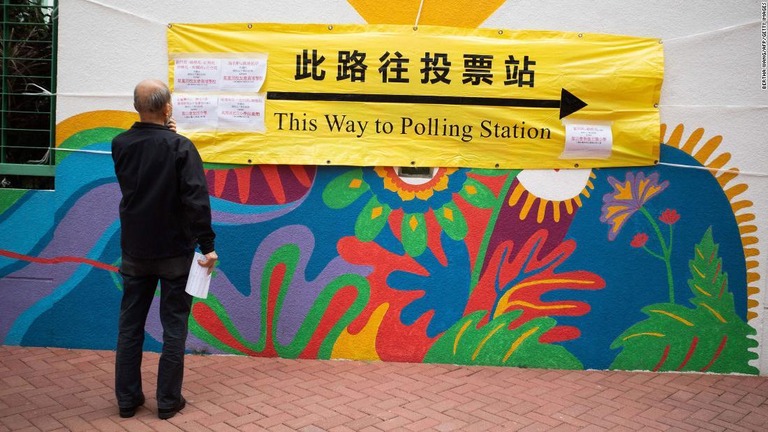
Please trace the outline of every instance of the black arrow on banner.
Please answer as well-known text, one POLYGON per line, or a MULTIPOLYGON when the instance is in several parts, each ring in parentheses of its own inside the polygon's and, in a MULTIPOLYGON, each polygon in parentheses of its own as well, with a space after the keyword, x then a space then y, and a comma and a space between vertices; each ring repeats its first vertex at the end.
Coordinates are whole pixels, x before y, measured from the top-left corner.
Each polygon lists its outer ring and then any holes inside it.
POLYGON ((585 102, 566 90, 562 88, 560 100, 534 99, 474 97, 452 96, 389 95, 383 94, 322 93, 284 92, 271 91, 267 93, 267 99, 274 100, 311 101, 358 102, 385 103, 401 103, 447 105, 468 105, 551 109, 556 108, 560 110, 559 118, 561 119, 587 106, 585 102))

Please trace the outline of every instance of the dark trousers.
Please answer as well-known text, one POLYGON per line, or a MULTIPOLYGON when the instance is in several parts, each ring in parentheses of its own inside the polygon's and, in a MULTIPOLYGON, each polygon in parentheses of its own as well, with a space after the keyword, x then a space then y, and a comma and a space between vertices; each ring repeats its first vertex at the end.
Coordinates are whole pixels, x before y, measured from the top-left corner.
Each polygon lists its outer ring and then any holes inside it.
POLYGON ((139 271, 140 275, 130 275, 121 269, 124 285, 119 320, 115 375, 115 390, 119 408, 136 406, 143 396, 141 372, 142 354, 145 335, 145 323, 159 281, 160 283, 160 317, 163 329, 163 347, 158 366, 156 395, 158 409, 172 409, 180 405, 184 366, 184 356, 192 298, 185 290, 189 266, 184 272, 173 271, 169 273, 161 271, 146 275, 139 271))

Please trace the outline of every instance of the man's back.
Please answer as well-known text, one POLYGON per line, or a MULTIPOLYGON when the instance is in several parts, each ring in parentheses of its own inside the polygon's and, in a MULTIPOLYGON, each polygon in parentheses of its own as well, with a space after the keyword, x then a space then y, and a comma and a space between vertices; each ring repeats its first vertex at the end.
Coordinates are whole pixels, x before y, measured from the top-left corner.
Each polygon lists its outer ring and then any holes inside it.
POLYGON ((147 259, 167 258, 187 254, 194 249, 196 241, 200 241, 201 249, 205 250, 206 242, 213 242, 213 233, 210 229, 210 208, 207 187, 199 154, 189 140, 161 125, 137 122, 132 128, 114 138, 112 148, 115 170, 123 196, 120 206, 120 213, 122 234, 121 239, 123 251, 134 258, 147 259))

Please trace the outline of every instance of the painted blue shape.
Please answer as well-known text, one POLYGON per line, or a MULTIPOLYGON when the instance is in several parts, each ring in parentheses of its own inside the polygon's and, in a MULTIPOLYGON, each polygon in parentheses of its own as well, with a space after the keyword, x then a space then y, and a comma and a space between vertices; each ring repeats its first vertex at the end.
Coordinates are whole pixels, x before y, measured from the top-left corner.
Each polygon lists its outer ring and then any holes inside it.
POLYGON ((427 276, 401 271, 393 271, 387 279, 387 283, 391 288, 402 291, 424 291, 423 295, 404 307, 401 313, 401 320, 406 325, 411 325, 422 316, 431 311, 435 311, 427 327, 427 337, 434 337, 445 331, 462 318, 469 296, 470 273, 466 271, 457 271, 457 269, 467 269, 469 265, 469 254, 465 243, 451 240, 445 233, 441 231, 441 240, 447 260, 445 265, 441 264, 434 256, 429 248, 418 257, 414 258, 427 272, 427 276))

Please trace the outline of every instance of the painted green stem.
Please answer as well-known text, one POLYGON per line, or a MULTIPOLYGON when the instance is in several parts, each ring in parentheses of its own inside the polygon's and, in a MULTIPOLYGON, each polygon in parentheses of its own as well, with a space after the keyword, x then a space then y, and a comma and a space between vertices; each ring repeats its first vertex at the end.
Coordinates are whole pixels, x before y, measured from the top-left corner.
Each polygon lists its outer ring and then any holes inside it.
POLYGON ((640 212, 648 219, 657 235, 661 245, 664 260, 666 268, 669 291, 669 302, 673 304, 675 303, 674 281, 672 271, 671 263, 672 241, 672 231, 670 227, 670 233, 669 246, 666 242, 659 226, 648 210, 641 206, 640 212))
POLYGON ((665 257, 652 251, 646 246, 643 246, 643 250, 644 250, 652 256, 662 261, 664 261, 665 257))

